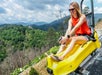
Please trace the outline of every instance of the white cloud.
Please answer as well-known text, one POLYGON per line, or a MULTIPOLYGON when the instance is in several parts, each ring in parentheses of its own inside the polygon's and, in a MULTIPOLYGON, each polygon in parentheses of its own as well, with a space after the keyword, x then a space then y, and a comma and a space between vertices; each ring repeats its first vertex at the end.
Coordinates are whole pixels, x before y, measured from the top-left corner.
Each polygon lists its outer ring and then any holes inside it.
POLYGON ((51 5, 47 4, 46 7, 48 10, 51 10, 51 5))
POLYGON ((94 8, 95 12, 96 13, 102 13, 102 7, 96 7, 94 8))
MULTIPOLYGON (((28 22, 32 22, 41 21, 50 22, 54 20, 59 18, 64 17, 64 16, 70 14, 68 13, 68 9, 69 3, 71 1, 65 0, 60 1, 58 0, 36 0, 38 1, 34 0, 2 0, 4 1, 0 1, 0 7, 4 9, 6 12, 2 14, 0 14, 0 23, 3 22, 21 22, 19 21, 28 22), (59 10, 61 10, 61 17, 59 11, 59 10)), ((97 10, 97 14, 99 12, 101 13, 102 12, 102 8, 99 9, 99 7, 95 7, 95 13, 97 10)), ((98 0, 98 2, 101 1, 102 1, 102 0, 98 0)))
POLYGON ((102 0, 97 0, 98 3, 102 3, 102 0))
POLYGON ((27 22, 31 21, 35 21, 34 17, 33 13, 34 15, 34 11, 29 11, 31 10, 26 9, 22 6, 16 3, 11 0, 8 1, 8 2, 5 0, 5 1, 2 5, 2 7, 6 10, 6 14, 5 12, 1 17, 0 15, 0 19, 4 18, 2 19, 5 19, 1 22, 8 22, 6 21, 11 22, 16 22, 23 21, 27 22))
MULTIPOLYGON (((51 6, 49 2, 49 1, 46 0, 45 2, 48 2, 48 4, 45 4, 45 7, 44 9, 40 9, 42 7, 40 5, 36 5, 35 8, 36 6, 40 6, 39 7, 40 10, 34 8, 35 10, 28 9, 28 8, 32 7, 34 7, 34 6, 34 4, 33 4, 29 1, 24 1, 24 2, 25 5, 28 5, 26 6, 23 6, 23 3, 22 4, 17 3, 15 0, 7 0, 9 1, 5 0, 3 0, 5 1, 1 4, 0 5, 1 6, 6 10, 6 15, 4 12, 4 15, 0 16, 0 19, 4 18, 4 22, 10 21, 9 22, 23 21, 28 22, 26 21, 30 22, 33 21, 31 22, 38 21, 43 21, 50 22, 56 19, 56 16, 52 14, 53 12, 58 10, 61 9, 62 9, 60 5, 58 4, 54 4, 53 6, 53 2, 51 6), (29 4, 31 3, 33 5, 31 6, 29 4), (26 7, 28 6, 29 7, 27 8, 26 7), (28 2, 30 3, 27 3, 28 2)), ((44 5, 42 6, 43 8, 44 6, 44 5)), ((23 1, 20 1, 22 2, 23 2, 23 1)))
POLYGON ((83 9, 88 6, 84 4, 83 3, 82 9, 83 9))

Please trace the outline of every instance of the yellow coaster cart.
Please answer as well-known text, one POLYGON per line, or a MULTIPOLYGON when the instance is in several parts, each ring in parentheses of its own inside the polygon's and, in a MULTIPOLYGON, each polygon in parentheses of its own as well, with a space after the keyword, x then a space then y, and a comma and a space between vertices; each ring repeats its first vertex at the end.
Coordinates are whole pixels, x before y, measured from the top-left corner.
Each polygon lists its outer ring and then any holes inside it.
MULTIPOLYGON (((94 30, 94 13, 93 4, 93 0, 89 0, 91 1, 91 6, 92 12, 89 13, 85 16, 89 17, 91 15, 92 20, 91 18, 91 20, 93 24, 91 25, 90 26, 92 33, 91 37, 92 35, 92 37, 88 42, 82 45, 76 44, 74 48, 72 48, 74 49, 70 51, 72 52, 70 52, 65 56, 64 60, 60 61, 59 62, 54 60, 49 56, 47 58, 47 70, 50 75, 71 75, 72 72, 77 72, 80 67, 80 66, 82 63, 83 62, 84 62, 86 58, 90 55, 93 57, 95 53, 94 52, 98 49, 96 48, 100 48, 101 44, 98 38, 97 32, 94 30)), ((60 54, 56 54, 56 56, 58 56, 62 55, 65 50, 61 53, 60 54)), ((81 0, 81 6, 82 8, 83 1, 85 0, 81 0)), ((68 45, 67 46, 68 48, 68 45)))

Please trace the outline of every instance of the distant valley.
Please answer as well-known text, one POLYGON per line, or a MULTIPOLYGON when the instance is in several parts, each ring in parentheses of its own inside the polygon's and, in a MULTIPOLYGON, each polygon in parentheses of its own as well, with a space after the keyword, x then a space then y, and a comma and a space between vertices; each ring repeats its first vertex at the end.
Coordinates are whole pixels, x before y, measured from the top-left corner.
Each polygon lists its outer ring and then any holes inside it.
MULTIPOLYGON (((48 28, 52 27, 56 29, 58 29, 63 26, 65 28, 67 26, 68 20, 70 17, 71 16, 66 16, 66 17, 56 20, 50 23, 42 24, 43 25, 40 24, 38 25, 34 23, 35 24, 29 25, 32 27, 37 28, 43 30, 48 30, 48 28)), ((102 14, 96 14, 94 15, 95 21, 95 25, 97 23, 99 19, 102 19, 102 14)), ((40 23, 40 22, 39 21, 39 23, 40 23)))

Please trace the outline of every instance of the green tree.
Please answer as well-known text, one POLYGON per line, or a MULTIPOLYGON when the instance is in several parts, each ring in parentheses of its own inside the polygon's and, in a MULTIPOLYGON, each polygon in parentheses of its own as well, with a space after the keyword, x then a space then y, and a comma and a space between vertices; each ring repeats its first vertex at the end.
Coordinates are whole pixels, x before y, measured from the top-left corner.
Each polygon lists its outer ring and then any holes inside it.
POLYGON ((83 10, 84 15, 85 14, 88 14, 89 12, 89 7, 87 5, 83 10))
POLYGON ((29 73, 29 75, 39 75, 37 71, 32 67, 31 68, 31 69, 29 73))
POLYGON ((48 41, 47 44, 51 47, 56 45, 57 44, 57 40, 59 36, 59 33, 54 30, 54 28, 49 28, 47 33, 47 37, 46 35, 48 41))

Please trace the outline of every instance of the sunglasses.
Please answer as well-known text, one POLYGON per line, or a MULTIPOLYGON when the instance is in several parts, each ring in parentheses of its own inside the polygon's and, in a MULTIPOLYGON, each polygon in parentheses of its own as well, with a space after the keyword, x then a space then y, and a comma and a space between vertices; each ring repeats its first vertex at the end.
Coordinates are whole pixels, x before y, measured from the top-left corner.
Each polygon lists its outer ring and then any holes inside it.
POLYGON ((75 8, 71 8, 73 9, 69 9, 69 11, 74 11, 75 8))

